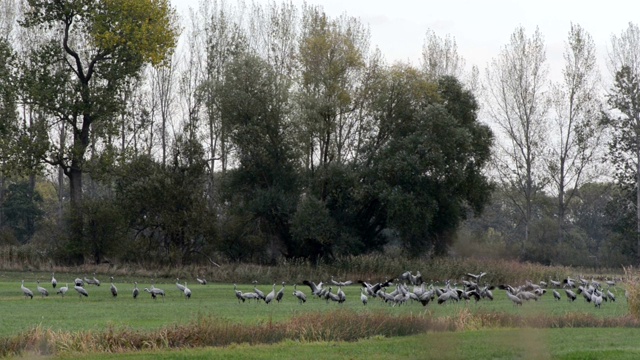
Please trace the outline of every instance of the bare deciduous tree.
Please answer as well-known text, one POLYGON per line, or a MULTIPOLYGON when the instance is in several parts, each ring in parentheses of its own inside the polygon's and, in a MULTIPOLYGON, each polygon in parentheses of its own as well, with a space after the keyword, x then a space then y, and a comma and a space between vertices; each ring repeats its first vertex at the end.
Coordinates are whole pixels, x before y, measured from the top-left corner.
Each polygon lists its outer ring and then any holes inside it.
POLYGON ((497 163, 496 168, 499 173, 499 180, 504 182, 505 187, 512 189, 515 195, 511 198, 519 212, 524 231, 521 246, 522 251, 529 238, 530 226, 534 209, 534 200, 546 185, 542 161, 545 152, 548 132, 546 118, 549 107, 547 92, 547 74, 545 45, 541 34, 538 29, 529 37, 523 27, 518 27, 511 36, 510 41, 497 57, 493 59, 487 71, 487 104, 486 108, 498 131, 496 154, 497 163))
POLYGON ((577 190, 585 181, 594 180, 596 162, 602 154, 603 129, 600 121, 602 100, 599 91, 600 76, 597 64, 595 43, 589 34, 580 26, 572 23, 564 53, 564 64, 562 81, 554 84, 551 123, 553 135, 550 139, 550 156, 546 159, 549 175, 557 194, 559 233, 558 241, 562 242, 564 238, 566 210, 576 192, 567 190, 577 190))

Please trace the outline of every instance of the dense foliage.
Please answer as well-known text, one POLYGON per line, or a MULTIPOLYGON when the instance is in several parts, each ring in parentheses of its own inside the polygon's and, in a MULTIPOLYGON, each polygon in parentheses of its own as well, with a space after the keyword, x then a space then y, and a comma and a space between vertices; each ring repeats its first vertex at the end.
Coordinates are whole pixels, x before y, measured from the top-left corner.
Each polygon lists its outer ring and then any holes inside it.
MULTIPOLYGON (((553 148, 542 130, 554 126, 545 123, 551 99, 537 99, 545 93, 543 78, 544 44, 538 31, 530 42, 521 27, 493 67, 504 102, 494 102, 490 116, 531 130, 529 134, 498 134, 482 120, 479 91, 458 65, 438 66, 439 56, 458 59, 455 44, 431 34, 422 67, 404 64, 387 65, 379 52, 370 50, 368 29, 353 17, 329 18, 319 6, 286 4, 244 7, 204 1, 184 30, 181 56, 174 55, 179 29, 174 11, 167 0, 43 1, 13 1, 23 3, 14 36, 0 42, 0 242, 36 246, 58 261, 69 263, 117 261, 180 264, 223 260, 268 263, 303 258, 313 263, 379 251, 411 257, 457 254, 484 257, 507 257, 553 264, 608 265, 627 262, 635 255, 633 187, 617 188, 590 173, 604 151, 600 139, 605 122, 595 123, 601 109, 592 88, 595 81, 573 82, 575 78, 594 78, 590 37, 578 26, 570 33, 572 67, 565 69, 565 84, 556 88, 553 115, 573 145, 553 148), (513 118, 514 110, 528 108, 540 110, 528 118, 513 118), (519 153, 515 144, 522 139, 532 148, 519 153), (524 66, 513 73, 505 58, 524 66), (566 105, 564 94, 583 94, 566 105), (530 95, 518 98, 531 82, 535 83, 530 95), (535 54, 529 67, 520 56, 535 54), (251 14, 249 23, 243 22, 245 10, 251 14)), ((629 156, 616 152, 610 159, 620 169, 629 169, 629 156)), ((609 105, 620 110, 626 95, 618 85, 620 98, 609 105)))

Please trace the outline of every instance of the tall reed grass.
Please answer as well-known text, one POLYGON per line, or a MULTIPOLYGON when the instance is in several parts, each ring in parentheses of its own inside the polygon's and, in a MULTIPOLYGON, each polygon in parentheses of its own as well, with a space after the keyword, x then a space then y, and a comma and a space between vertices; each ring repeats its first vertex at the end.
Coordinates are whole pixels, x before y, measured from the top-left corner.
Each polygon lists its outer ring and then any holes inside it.
POLYGON ((404 256, 378 253, 365 255, 339 257, 330 263, 315 264, 303 259, 281 259, 277 265, 265 265, 231 262, 221 262, 221 267, 215 267, 208 264, 195 264, 178 267, 158 264, 138 264, 114 262, 100 265, 88 264, 72 267, 58 266, 35 249, 26 247, 6 246, 0 248, 0 270, 57 272, 82 273, 105 273, 116 276, 128 276, 162 278, 172 278, 203 277, 212 282, 233 283, 249 283, 255 280, 262 283, 269 283, 276 279, 282 279, 290 283, 301 283, 305 278, 317 281, 327 281, 333 276, 338 279, 363 280, 373 282, 389 279, 394 279, 406 271, 421 272, 426 282, 441 282, 448 279, 458 281, 467 273, 487 272, 484 281, 493 284, 505 283, 514 284, 522 283, 526 280, 537 282, 541 280, 562 279, 568 276, 576 277, 582 275, 588 278, 609 276, 622 273, 622 269, 603 270, 598 274, 593 273, 593 269, 586 269, 558 266, 545 266, 532 263, 509 260, 448 257, 438 258, 408 258, 404 256))
POLYGON ((82 331, 78 332, 56 331, 39 327, 8 339, 0 339, 0 356, 33 354, 63 356, 70 353, 90 353, 99 352, 118 353, 151 349, 169 349, 211 346, 225 346, 242 343, 251 344, 270 344, 287 340, 303 342, 338 341, 351 341, 378 336, 389 337, 402 336, 435 331, 459 331, 506 327, 511 328, 529 327, 537 328, 588 327, 640 327, 640 321, 632 317, 603 318, 587 314, 569 314, 558 316, 527 316, 515 314, 481 312, 473 313, 466 308, 449 317, 433 317, 427 312, 411 316, 394 316, 380 312, 368 313, 357 313, 341 310, 325 313, 304 314, 293 318, 286 322, 265 322, 252 325, 241 324, 215 317, 204 317, 184 325, 175 325, 148 332, 139 331, 126 328, 109 328, 104 331, 82 331))

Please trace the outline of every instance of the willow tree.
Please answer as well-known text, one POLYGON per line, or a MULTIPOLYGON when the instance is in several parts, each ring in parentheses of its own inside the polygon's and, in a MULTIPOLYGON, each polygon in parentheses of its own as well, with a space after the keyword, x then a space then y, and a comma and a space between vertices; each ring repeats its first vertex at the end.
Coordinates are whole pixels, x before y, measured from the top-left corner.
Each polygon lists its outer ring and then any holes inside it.
MULTIPOLYGON (((26 98, 44 117, 41 128, 48 135, 43 142, 34 142, 37 146, 33 149, 44 163, 60 167, 69 179, 71 207, 75 220, 82 220, 80 208, 82 201, 83 174, 87 168, 88 151, 101 148, 100 141, 108 134, 117 131, 116 119, 122 105, 118 98, 126 83, 139 75, 142 67, 146 64, 159 65, 168 57, 175 46, 178 34, 175 12, 171 7, 168 0, 73 0, 69 1, 51 0, 28 0, 28 7, 20 24, 28 30, 46 29, 50 38, 34 49, 29 56, 31 60, 22 70, 21 84, 26 98), (62 137, 54 131, 60 121, 65 124, 65 133, 62 137), (60 148, 56 141, 66 138, 64 148, 60 148)), ((80 222, 74 222, 72 229, 75 237, 81 235, 80 222)))

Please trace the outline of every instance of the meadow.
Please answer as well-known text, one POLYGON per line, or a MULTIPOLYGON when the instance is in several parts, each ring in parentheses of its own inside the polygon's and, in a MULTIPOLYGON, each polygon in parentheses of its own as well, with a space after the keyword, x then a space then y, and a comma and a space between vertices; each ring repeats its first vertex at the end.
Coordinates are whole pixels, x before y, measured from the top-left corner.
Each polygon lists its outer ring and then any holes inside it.
MULTIPOLYGON (((444 305, 411 303, 393 307, 371 297, 367 306, 360 303, 360 285, 344 287, 347 298, 345 303, 339 304, 312 297, 307 286, 298 286, 310 299, 301 305, 292 294, 294 284, 287 284, 283 302, 269 304, 253 301, 239 303, 235 296, 232 284, 221 283, 197 284, 195 279, 186 279, 193 296, 188 300, 177 290, 174 279, 156 279, 155 286, 166 290, 167 298, 154 300, 143 289, 151 285, 151 278, 115 278, 115 284, 119 290, 118 298, 112 298, 107 277, 98 275, 102 282, 101 286, 86 286, 90 297, 80 297, 73 289, 74 274, 56 274, 60 287, 69 281, 71 288, 64 298, 54 292, 49 281, 49 273, 0 272, 0 338, 4 343, 6 356, 14 352, 48 354, 67 357, 76 354, 105 352, 96 358, 108 357, 109 352, 132 352, 130 356, 172 358, 184 355, 170 349, 185 348, 195 357, 210 358, 234 349, 239 353, 248 352, 245 357, 259 358, 257 353, 251 355, 253 346, 245 348, 244 344, 270 346, 284 353, 283 358, 294 358, 296 353, 287 350, 287 344, 303 344, 309 350, 324 343, 327 350, 337 345, 357 354, 367 349, 371 341, 383 341, 386 348, 392 349, 406 342, 418 346, 439 337, 451 345, 450 353, 460 355, 459 345, 488 337, 500 343, 506 329, 515 329, 519 332, 536 330, 544 340, 545 348, 552 349, 555 337, 574 338, 579 330, 599 334, 603 331, 639 331, 622 327, 639 327, 638 322, 630 315, 622 286, 613 286, 618 301, 604 303, 599 310, 580 297, 573 303, 564 299, 556 302, 549 292, 538 301, 527 302, 522 306, 513 306, 503 290, 494 290, 495 301, 488 300, 452 303, 444 305), (43 299, 36 291, 35 277, 41 279, 41 285, 50 290, 50 295, 43 299), (22 278, 35 295, 33 299, 25 298, 19 288, 22 278), (133 281, 138 281, 141 293, 137 300, 132 298, 133 281)), ((624 353, 637 354, 639 348, 610 340, 611 348, 624 353)), ((479 347, 488 358, 513 356, 496 354, 491 347, 479 347)), ((239 291, 253 291, 253 284, 238 284, 239 291)), ((257 286, 265 293, 271 292, 272 285, 262 283, 257 286)), ((521 350, 515 341, 513 351, 528 351, 526 346, 521 350)), ((576 343, 575 350, 586 350, 576 343)), ((281 287, 278 280, 275 291, 281 287)), ((545 354, 554 354, 550 349, 545 354)))

